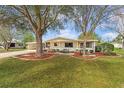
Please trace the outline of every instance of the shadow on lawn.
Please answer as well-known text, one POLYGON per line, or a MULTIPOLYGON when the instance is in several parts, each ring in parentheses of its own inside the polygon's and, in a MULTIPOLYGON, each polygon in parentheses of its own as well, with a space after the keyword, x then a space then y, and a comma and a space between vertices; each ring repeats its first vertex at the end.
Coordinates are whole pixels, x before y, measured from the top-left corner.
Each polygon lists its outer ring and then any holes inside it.
POLYGON ((95 60, 89 60, 94 62, 85 62, 86 60, 74 58, 70 56, 65 56, 59 55, 54 58, 46 60, 40 60, 35 62, 33 61, 24 61, 12 58, 6 59, 4 61, 0 66, 0 87, 28 87, 26 88, 31 87, 31 88, 38 87, 47 87, 47 88, 51 87, 60 88, 65 87, 63 88, 71 87, 69 88, 76 87, 120 87, 124 84, 122 84, 124 75, 122 74, 124 69, 123 68, 124 64, 122 63, 123 59, 115 58, 99 58, 95 60), (111 62, 111 61, 115 61, 116 62, 111 62))
MULTIPOLYGON (((74 71, 78 66, 76 62, 72 62, 74 63, 70 65, 71 64, 67 61, 70 60, 70 57, 67 58, 63 60, 66 62, 64 62, 60 60, 55 59, 53 63, 52 62, 48 64, 38 64, 31 67, 27 69, 26 68, 24 72, 17 76, 18 80, 7 85, 7 87, 65 87, 70 86, 71 82, 76 78, 73 79, 73 76, 75 72, 74 71), (71 74, 68 74, 69 73, 71 74)), ((4 86, 6 86, 5 84, 4 86)), ((48 63, 48 60, 47 61, 48 63)))

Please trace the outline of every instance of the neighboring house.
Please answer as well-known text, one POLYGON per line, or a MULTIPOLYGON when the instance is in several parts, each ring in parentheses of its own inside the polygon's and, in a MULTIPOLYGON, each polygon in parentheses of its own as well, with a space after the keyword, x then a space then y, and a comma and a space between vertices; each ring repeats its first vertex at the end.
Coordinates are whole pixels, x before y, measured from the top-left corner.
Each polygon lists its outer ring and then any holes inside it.
POLYGON ((122 46, 123 40, 121 35, 120 34, 112 41, 112 45, 113 44, 115 48, 122 48, 122 46))
POLYGON ((36 42, 27 42, 26 44, 26 48, 30 50, 32 50, 36 49, 36 42))
MULTIPOLYGON (((44 50, 51 51, 67 51, 71 52, 83 50, 83 46, 84 40, 79 39, 77 40, 71 39, 60 37, 52 39, 51 39, 44 42, 43 41, 44 46, 44 50)), ((99 40, 87 40, 86 43, 86 50, 89 51, 95 52, 95 50, 96 42, 99 40)), ((29 42, 27 46, 28 49, 35 49, 36 47, 36 42, 29 42)))
POLYGON ((122 48, 122 44, 120 43, 114 43, 116 42, 112 43, 113 44, 115 48, 122 48))
MULTIPOLYGON (((24 46, 22 42, 18 40, 14 39, 11 41, 10 48, 24 48, 24 46)), ((2 45, 2 41, 0 44, 0 48, 4 48, 2 45)))
POLYGON ((24 44, 19 40, 13 39, 10 45, 10 48, 24 48, 24 44))
POLYGON ((23 43, 11 42, 10 47, 11 48, 24 48, 23 43))

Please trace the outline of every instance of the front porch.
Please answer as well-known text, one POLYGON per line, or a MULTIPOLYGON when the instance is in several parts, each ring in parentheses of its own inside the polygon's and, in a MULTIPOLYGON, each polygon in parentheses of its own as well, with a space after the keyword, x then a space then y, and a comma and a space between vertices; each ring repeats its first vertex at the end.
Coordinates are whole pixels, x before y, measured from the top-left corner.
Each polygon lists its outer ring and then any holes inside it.
MULTIPOLYGON (((45 45, 44 50, 58 52, 70 52, 83 51, 84 50, 83 45, 84 43, 80 41, 75 42, 75 41, 71 42, 46 42, 45 45)), ((93 42, 89 41, 91 42, 86 42, 86 52, 95 52, 95 42, 93 42)))

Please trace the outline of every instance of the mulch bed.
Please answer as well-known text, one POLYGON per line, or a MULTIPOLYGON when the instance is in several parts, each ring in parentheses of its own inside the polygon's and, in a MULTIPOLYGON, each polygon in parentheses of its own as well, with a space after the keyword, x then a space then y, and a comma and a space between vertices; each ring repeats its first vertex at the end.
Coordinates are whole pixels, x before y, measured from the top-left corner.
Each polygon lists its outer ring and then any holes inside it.
POLYGON ((18 58, 24 60, 43 60, 48 59, 54 56, 54 54, 52 53, 46 53, 39 57, 37 57, 35 53, 29 53, 27 54, 19 55, 14 58, 18 58))
POLYGON ((104 53, 100 52, 94 52, 96 53, 92 53, 95 54, 97 56, 105 56, 104 53))
POLYGON ((87 59, 94 59, 100 57, 105 57, 103 56, 110 57, 115 57, 116 56, 117 57, 119 55, 105 55, 104 53, 100 52, 91 53, 91 54, 86 53, 86 55, 84 56, 79 53, 81 52, 75 52, 73 56, 74 57, 87 59))
POLYGON ((73 56, 79 58, 92 59, 100 56, 104 56, 104 54, 100 52, 93 53, 91 54, 87 54, 87 52, 85 56, 84 56, 79 53, 81 52, 75 52, 73 56))

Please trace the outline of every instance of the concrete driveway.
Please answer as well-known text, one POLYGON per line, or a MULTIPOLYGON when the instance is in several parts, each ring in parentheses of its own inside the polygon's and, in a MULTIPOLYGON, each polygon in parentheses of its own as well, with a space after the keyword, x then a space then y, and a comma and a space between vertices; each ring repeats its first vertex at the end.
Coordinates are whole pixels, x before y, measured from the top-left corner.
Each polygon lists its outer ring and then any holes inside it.
POLYGON ((22 51, 16 51, 12 52, 0 53, 0 58, 12 57, 15 56, 28 53, 32 53, 36 51, 34 50, 24 50, 22 51))

